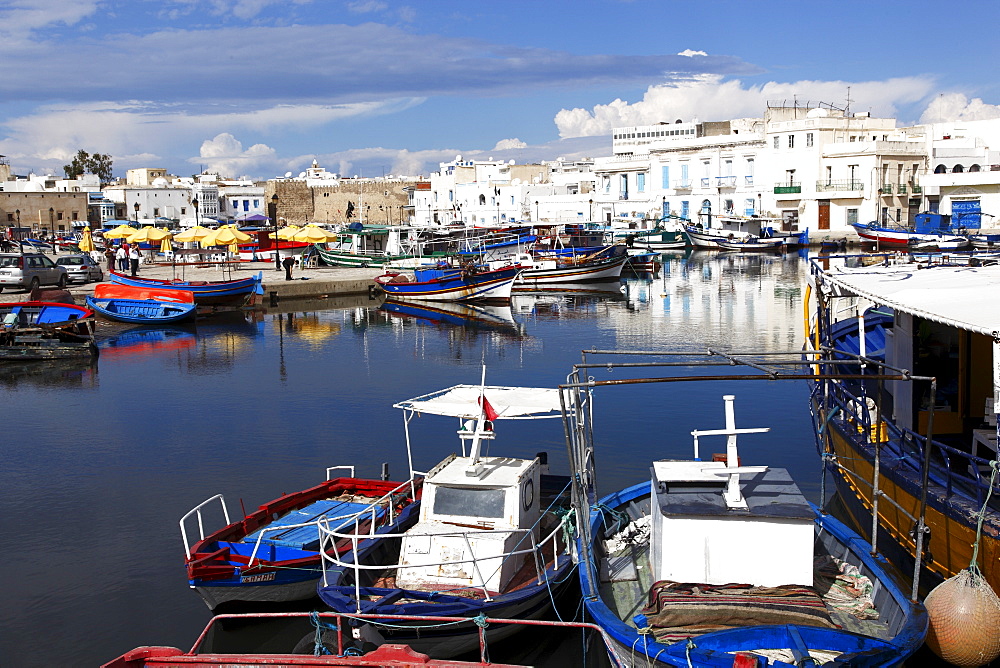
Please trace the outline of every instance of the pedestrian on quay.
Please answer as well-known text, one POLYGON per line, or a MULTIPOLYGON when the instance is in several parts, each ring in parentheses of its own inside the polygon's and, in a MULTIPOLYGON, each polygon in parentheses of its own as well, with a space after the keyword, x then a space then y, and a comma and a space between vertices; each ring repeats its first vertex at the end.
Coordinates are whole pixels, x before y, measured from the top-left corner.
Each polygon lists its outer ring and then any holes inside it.
POLYGON ((285 279, 287 281, 293 280, 292 277, 292 269, 295 264, 295 259, 290 254, 282 261, 282 265, 285 269, 286 274, 285 279))
POLYGON ((117 261, 118 271, 123 273, 127 271, 129 260, 128 255, 123 245, 120 245, 115 252, 115 257, 117 261))
POLYGON ((136 276, 138 271, 141 255, 137 244, 133 244, 129 251, 129 259, 131 271, 131 276, 136 276))
POLYGON ((104 255, 107 261, 107 267, 109 271, 113 270, 115 266, 115 254, 116 252, 114 247, 108 244, 104 252, 104 255))

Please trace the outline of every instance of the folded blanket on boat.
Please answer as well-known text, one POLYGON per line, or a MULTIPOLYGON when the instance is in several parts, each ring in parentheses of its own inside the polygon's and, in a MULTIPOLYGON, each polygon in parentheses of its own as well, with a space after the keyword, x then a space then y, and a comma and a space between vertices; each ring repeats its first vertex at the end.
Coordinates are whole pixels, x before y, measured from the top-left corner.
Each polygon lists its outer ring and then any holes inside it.
POLYGON ((651 588, 648 604, 642 611, 658 641, 668 643, 711 632, 730 628, 774 624, 793 624, 837 628, 827 611, 822 599, 812 588, 795 585, 772 587, 757 587, 747 584, 729 584, 717 585, 660 581, 651 588))

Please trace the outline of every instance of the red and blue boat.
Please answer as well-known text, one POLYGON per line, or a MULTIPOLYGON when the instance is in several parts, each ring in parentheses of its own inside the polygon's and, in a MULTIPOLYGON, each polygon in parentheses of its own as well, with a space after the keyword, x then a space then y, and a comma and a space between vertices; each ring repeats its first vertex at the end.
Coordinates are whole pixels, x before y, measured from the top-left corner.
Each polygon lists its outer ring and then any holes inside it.
POLYGON ((493 270, 481 265, 468 264, 457 267, 439 264, 415 269, 412 281, 407 275, 396 272, 389 272, 374 279, 377 287, 391 299, 426 301, 509 301, 513 285, 523 268, 516 264, 493 270))
POLYGON ((354 478, 354 467, 332 467, 350 469, 350 476, 334 478, 302 491, 282 496, 261 506, 241 520, 231 521, 224 497, 220 494, 209 498, 184 515, 180 521, 189 584, 213 611, 223 604, 295 601, 313 598, 322 572, 323 555, 361 564, 383 557, 381 550, 391 550, 393 541, 375 541, 376 536, 407 530, 416 520, 421 492, 420 478, 403 482, 354 478), (321 547, 319 524, 350 537, 321 547), (205 534, 206 519, 219 518, 220 512, 226 523, 222 528, 205 534), (194 520, 199 536, 192 542, 189 538, 187 527, 194 520))
POLYGON ((35 301, 0 304, 0 360, 46 360, 92 358, 98 356, 98 350, 94 342, 94 313, 91 309, 73 304, 35 301))
POLYGON ((88 295, 86 304, 97 313, 106 318, 114 321, 141 324, 162 324, 173 323, 195 319, 196 307, 194 303, 183 303, 165 302, 153 299, 97 298, 88 295))
POLYGON ((263 272, 250 277, 227 281, 190 281, 157 279, 133 276, 111 271, 110 278, 112 283, 136 287, 182 290, 193 292, 195 304, 225 304, 245 301, 253 295, 263 295, 263 272))

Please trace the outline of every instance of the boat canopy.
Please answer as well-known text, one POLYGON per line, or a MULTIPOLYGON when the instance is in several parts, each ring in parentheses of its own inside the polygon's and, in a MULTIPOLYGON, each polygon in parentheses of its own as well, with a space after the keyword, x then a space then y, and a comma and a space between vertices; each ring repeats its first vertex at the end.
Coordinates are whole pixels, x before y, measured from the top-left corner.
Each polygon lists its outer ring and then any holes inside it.
POLYGON ((536 419, 561 417, 561 407, 558 389, 469 385, 457 385, 446 389, 394 404, 395 408, 421 413, 462 418, 462 419, 477 418, 482 415, 483 409, 480 404, 480 396, 484 397, 496 415, 495 420, 506 419, 536 419))
POLYGON ((901 265, 877 266, 838 270, 834 268, 823 272, 823 280, 839 288, 835 293, 860 296, 882 305, 926 319, 989 336, 1000 330, 1000 302, 993 297, 1000 292, 1000 265, 980 266, 931 265, 911 263, 901 265))

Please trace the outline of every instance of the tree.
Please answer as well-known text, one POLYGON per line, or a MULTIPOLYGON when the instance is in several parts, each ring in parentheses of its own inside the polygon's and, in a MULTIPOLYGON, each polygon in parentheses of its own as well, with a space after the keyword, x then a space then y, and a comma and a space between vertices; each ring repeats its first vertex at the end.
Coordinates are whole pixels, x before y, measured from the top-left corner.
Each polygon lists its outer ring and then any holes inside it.
POLYGON ((71 163, 62 167, 68 179, 74 179, 85 173, 96 174, 102 184, 110 183, 112 179, 112 168, 113 162, 110 155, 97 153, 91 155, 80 148, 71 163))

